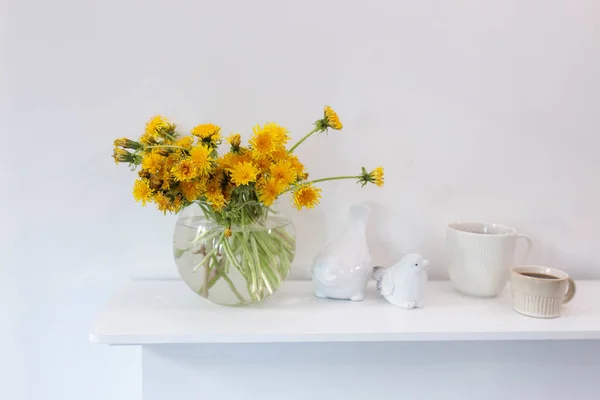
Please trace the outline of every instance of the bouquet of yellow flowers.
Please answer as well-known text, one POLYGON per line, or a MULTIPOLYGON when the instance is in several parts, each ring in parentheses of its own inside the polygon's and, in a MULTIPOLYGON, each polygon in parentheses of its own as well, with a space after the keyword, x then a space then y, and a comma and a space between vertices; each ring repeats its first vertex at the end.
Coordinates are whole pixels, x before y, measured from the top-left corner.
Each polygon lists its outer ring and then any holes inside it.
POLYGON ((161 116, 154 116, 148 121, 145 131, 137 141, 121 138, 114 141, 113 157, 116 163, 127 163, 134 170, 139 168, 138 177, 133 186, 133 197, 143 205, 154 203, 159 211, 177 213, 193 205, 203 221, 185 211, 180 214, 179 225, 189 227, 194 233, 179 235, 176 228, 175 239, 175 256, 179 270, 188 284, 201 295, 221 304, 244 304, 259 301, 273 293, 287 276, 295 250, 295 240, 288 226, 272 207, 279 196, 290 191, 296 209, 312 208, 319 203, 322 190, 314 185, 328 180, 355 179, 364 186, 368 183, 383 186, 383 168, 379 167, 369 173, 364 167, 359 175, 308 180, 308 172, 293 151, 314 133, 343 129, 338 116, 331 107, 325 106, 323 117, 314 123, 314 128, 294 145, 288 149, 289 133, 285 128, 273 122, 255 126, 247 147, 242 145, 240 134, 234 133, 226 138, 228 150, 219 156, 218 148, 222 143, 221 128, 213 124, 202 124, 193 128, 190 135, 180 135, 175 124, 161 116), (227 294, 210 297, 211 289, 219 286, 220 281, 227 294), (201 268, 204 274, 196 274, 201 268), (246 288, 240 291, 240 285, 246 288))

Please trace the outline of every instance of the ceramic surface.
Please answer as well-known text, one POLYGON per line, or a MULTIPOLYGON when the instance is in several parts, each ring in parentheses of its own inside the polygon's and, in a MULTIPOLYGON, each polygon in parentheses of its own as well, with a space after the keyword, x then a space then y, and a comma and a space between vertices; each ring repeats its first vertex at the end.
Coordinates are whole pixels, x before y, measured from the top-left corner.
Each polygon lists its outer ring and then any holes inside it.
POLYGON ((380 293, 387 301, 396 306, 407 309, 422 308, 424 305, 423 299, 425 286, 427 282, 427 274, 424 268, 428 265, 428 261, 423 259, 419 254, 412 253, 403 257, 399 262, 388 268, 384 269, 378 267, 374 272, 374 276, 377 280, 377 287, 380 293))
POLYGON ((371 262, 371 257, 366 239, 366 225, 369 214, 369 207, 365 205, 353 205, 350 210, 348 226, 343 235, 325 248, 315 259, 312 270, 312 276, 316 286, 315 295, 322 298, 345 299, 360 301, 364 299, 364 293, 367 283, 371 276, 373 268, 371 262))
POLYGON ((496 224, 472 222, 459 222, 448 225, 446 235, 446 243, 449 274, 455 288, 465 294, 477 297, 494 297, 501 293, 509 279, 510 269, 514 264, 514 250, 517 237, 523 239, 527 242, 527 258, 532 246, 531 241, 528 237, 518 234, 515 229, 504 225, 496 224))
POLYGON ((511 272, 511 285, 513 309, 518 312, 525 315, 538 318, 555 318, 560 316, 563 304, 567 303, 572 300, 576 292, 576 286, 574 281, 565 272, 552 268, 541 266, 528 265, 530 266, 521 266, 513 268, 511 272), (553 278, 543 278, 532 276, 528 276, 523 274, 531 274, 542 275, 553 278))

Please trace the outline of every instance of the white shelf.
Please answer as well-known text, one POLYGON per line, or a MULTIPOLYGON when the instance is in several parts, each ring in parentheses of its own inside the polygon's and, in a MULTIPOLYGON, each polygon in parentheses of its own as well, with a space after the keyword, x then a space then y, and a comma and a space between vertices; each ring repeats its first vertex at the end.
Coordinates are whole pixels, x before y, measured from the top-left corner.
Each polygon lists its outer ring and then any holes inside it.
POLYGON ((387 303, 370 287, 365 301, 357 303, 314 298, 312 281, 287 281, 274 296, 262 304, 238 308, 222 307, 210 304, 188 289, 181 280, 166 281, 133 281, 115 294, 91 329, 90 340, 95 343, 119 345, 136 345, 182 343, 236 343, 303 342, 394 341, 518 340, 589 339, 600 339, 600 281, 579 281, 577 296, 565 309, 562 318, 546 320, 528 318, 511 310, 508 294, 496 299, 476 299, 463 296, 454 291, 449 282, 429 282, 425 308, 412 310, 399 309, 387 303))

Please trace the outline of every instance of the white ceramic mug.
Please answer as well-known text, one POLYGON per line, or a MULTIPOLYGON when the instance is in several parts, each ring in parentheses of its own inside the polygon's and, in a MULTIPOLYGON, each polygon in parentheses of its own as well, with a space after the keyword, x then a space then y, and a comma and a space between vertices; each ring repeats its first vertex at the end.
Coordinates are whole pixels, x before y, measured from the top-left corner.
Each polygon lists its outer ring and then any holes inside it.
POLYGON ((552 268, 541 266, 529 265, 516 267, 512 269, 511 278, 511 285, 513 309, 518 312, 525 315, 537 318, 555 318, 560 316, 563 305, 572 300, 576 293, 576 284, 565 272, 552 268))
POLYGON ((505 287, 509 278, 510 271, 514 264, 514 250, 517 237, 523 239, 527 242, 527 252, 525 258, 526 260, 532 247, 531 240, 526 236, 518 234, 514 228, 497 224, 473 222, 458 222, 447 225, 446 239, 449 274, 455 288, 464 294, 477 297, 494 297, 501 293, 505 287))

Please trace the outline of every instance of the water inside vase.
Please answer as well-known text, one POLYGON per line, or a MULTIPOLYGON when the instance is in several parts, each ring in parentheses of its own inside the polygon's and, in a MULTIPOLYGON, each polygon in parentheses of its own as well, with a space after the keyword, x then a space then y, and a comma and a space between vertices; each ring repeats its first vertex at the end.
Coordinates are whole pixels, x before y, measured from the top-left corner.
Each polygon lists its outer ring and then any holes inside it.
POLYGON ((275 215, 256 223, 244 226, 231 226, 231 237, 223 238, 224 227, 199 216, 193 216, 182 218, 177 222, 174 235, 174 256, 181 277, 193 291, 215 303, 223 305, 240 305, 258 302, 272 294, 282 283, 289 271, 295 251, 295 239, 293 227, 290 220, 282 216, 275 215))

